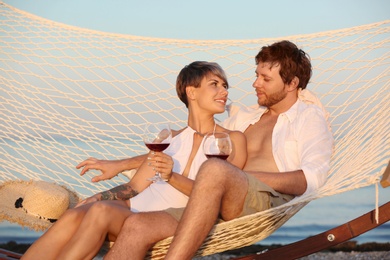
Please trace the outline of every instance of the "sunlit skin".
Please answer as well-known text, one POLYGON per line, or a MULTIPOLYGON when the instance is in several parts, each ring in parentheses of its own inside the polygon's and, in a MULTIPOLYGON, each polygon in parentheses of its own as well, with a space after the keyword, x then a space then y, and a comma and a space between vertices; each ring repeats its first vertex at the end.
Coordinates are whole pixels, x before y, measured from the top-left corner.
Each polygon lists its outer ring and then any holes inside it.
POLYGON ((293 80, 292 84, 285 84, 282 79, 279 73, 280 67, 278 64, 263 63, 259 63, 255 71, 256 77, 253 86, 255 89, 259 105, 267 107, 268 111, 262 116, 261 120, 252 125, 250 125, 244 133, 249 141, 247 144, 248 158, 244 170, 248 172, 254 171, 275 172, 279 171, 273 157, 272 150, 272 139, 271 137, 274 125, 276 124, 279 114, 286 111, 296 102, 297 98, 296 88, 298 79, 297 78, 293 80))
MULTIPOLYGON (((130 205, 129 200, 102 200, 95 195, 85 200, 75 208, 67 211, 56 223, 33 244, 23 257, 27 259, 92 259, 108 236, 109 241, 115 241, 122 228, 123 224, 127 218, 136 215, 129 210, 130 205)), ((150 185, 148 178, 154 175, 155 171, 161 172, 163 178, 169 180, 170 185, 189 197, 193 186, 193 180, 188 178, 192 164, 203 140, 203 133, 218 131, 229 133, 233 146, 233 151, 227 160, 240 169, 244 166, 246 159, 246 140, 243 134, 237 131, 229 131, 215 124, 214 115, 224 112, 228 94, 227 85, 224 80, 211 73, 202 78, 198 87, 190 86, 185 87, 186 95, 188 102, 188 126, 197 131, 194 135, 192 149, 182 174, 172 172, 173 161, 170 156, 160 152, 148 155, 148 159, 139 166, 137 173, 130 181, 130 186, 140 192, 145 189, 145 182, 150 185)), ((160 229, 161 233, 155 232, 159 240, 174 232, 177 222, 168 213, 161 212, 168 219, 169 223, 168 227, 173 229, 160 229)), ((183 129, 179 131, 173 131, 173 135, 179 134, 183 129)), ((115 190, 116 196, 123 190, 115 190)), ((134 226, 137 229, 142 224, 134 226)), ((93 164, 90 168, 96 167, 93 164)))
MULTIPOLYGON (((166 237, 173 235, 178 222, 165 212, 148 213, 134 214, 127 219, 117 240, 114 245, 105 257, 105 259, 124 259, 130 256, 134 259, 143 259, 146 252, 150 245, 166 237), (152 226, 158 226, 155 232, 138 234, 138 231, 152 226), (128 239, 133 238, 132 233, 137 232, 136 239, 129 243, 128 239), (161 227, 159 223, 163 223, 161 227)), ((188 86, 186 90, 188 101, 189 118, 188 123, 193 129, 202 134, 213 131, 215 125, 213 116, 217 112, 224 112, 228 95, 227 86, 222 79, 212 74, 208 74, 201 82, 200 87, 188 86), (208 122, 207 124, 200 124, 201 121, 208 122)), ((244 166, 246 159, 246 141, 242 133, 230 132, 233 146, 233 151, 227 160, 234 165, 237 165, 240 169, 244 166), (235 147, 239 144, 242 149, 235 147), (230 157, 235 158, 233 162, 230 157), (236 163, 240 160, 241 164, 236 163)), ((204 136, 196 134, 194 140, 194 145, 200 145, 204 136)), ((216 125, 216 131, 227 131, 216 125)), ((172 175, 172 182, 177 175, 172 175)), ((188 165, 187 166, 184 172, 186 172, 188 165)))
MULTIPOLYGON (((136 214, 127 219, 129 224, 123 226, 117 241, 104 259, 117 259, 124 258, 130 255, 137 259, 143 259, 148 248, 161 239, 176 234, 165 259, 191 259, 194 252, 202 243, 202 239, 194 239, 193 234, 198 233, 199 237, 205 237, 211 228, 218 215, 225 220, 236 218, 241 212, 247 191, 248 183, 244 173, 238 169, 223 161, 216 159, 209 159, 201 168, 197 176, 196 187, 192 191, 188 206, 177 229, 178 221, 172 223, 172 217, 166 214, 160 213, 136 214), (158 227, 159 233, 146 233, 152 227, 158 227), (134 222, 138 228, 134 229, 134 222), (204 192, 209 190, 214 192, 204 192)), ((298 78, 294 78, 289 84, 285 84, 279 74, 279 66, 260 63, 256 69, 256 78, 253 84, 257 94, 259 105, 269 105, 267 112, 263 114, 259 121, 247 128, 244 134, 250 142, 247 142, 247 159, 244 170, 283 194, 302 194, 306 188, 305 178, 301 170, 286 172, 279 172, 274 160, 272 150, 272 133, 278 117, 282 113, 288 110, 297 101, 297 87, 299 82, 298 78)), ((204 99, 210 102, 218 102, 219 95, 212 99, 204 99)), ((198 89, 197 94, 201 95, 203 90, 198 89)))
POLYGON ((275 65, 271 69, 270 64, 265 63, 260 63, 256 70, 255 75, 256 73, 256 79, 253 85, 255 89, 258 99, 258 105, 268 107, 270 108, 282 101, 287 95, 286 86, 279 74, 279 65, 275 65))
MULTIPOLYGON (((201 87, 197 88, 193 87, 187 87, 189 90, 188 98, 192 99, 197 101, 199 105, 195 107, 191 108, 194 112, 200 112, 201 109, 204 113, 205 111, 205 116, 212 118, 214 117, 215 113, 222 113, 225 111, 225 107, 227 100, 228 95, 227 86, 225 82, 220 78, 212 74, 210 74, 201 80, 201 87)), ((200 133, 203 130, 197 129, 200 133)))

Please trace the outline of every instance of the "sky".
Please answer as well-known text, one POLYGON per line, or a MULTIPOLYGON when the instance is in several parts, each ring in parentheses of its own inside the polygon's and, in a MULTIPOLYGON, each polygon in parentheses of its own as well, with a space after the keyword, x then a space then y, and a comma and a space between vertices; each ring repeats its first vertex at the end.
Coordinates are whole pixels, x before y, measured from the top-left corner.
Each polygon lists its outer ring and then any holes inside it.
POLYGON ((106 0, 33 0, 0 0, 17 8, 44 18, 70 25, 101 31, 140 36, 164 38, 208 40, 245 39, 267 38, 312 33, 347 28, 381 21, 390 19, 390 1, 384 0, 297 0, 293 1, 287 0, 270 1, 252 0, 213 0, 182 1, 176 0, 155 0, 143 1, 121 0, 110 1, 106 0))

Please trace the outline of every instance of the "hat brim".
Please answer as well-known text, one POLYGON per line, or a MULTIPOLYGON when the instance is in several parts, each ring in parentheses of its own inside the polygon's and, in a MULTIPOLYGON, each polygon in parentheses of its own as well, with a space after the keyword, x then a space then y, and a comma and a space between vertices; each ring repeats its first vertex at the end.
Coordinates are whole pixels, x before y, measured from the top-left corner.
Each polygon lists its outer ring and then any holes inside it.
MULTIPOLYGON (((7 181, 0 184, 0 222, 5 220, 14 223, 16 223, 24 227, 26 227, 36 231, 44 231, 48 229, 53 223, 47 220, 39 218, 35 216, 27 214, 22 208, 15 208, 15 201, 19 198, 24 196, 27 190, 35 181, 28 181, 18 180, 16 181, 7 181)), ((69 208, 75 207, 80 200, 80 197, 76 194, 77 193, 62 185, 58 185, 66 190, 69 194, 69 208)), ((51 183, 57 185, 59 184, 51 183)))

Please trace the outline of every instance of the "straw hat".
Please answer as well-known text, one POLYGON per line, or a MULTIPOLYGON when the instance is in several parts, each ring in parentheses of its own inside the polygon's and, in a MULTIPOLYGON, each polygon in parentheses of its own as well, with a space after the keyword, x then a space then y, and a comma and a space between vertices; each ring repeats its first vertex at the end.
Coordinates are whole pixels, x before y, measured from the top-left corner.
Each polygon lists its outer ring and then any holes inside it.
POLYGON ((37 231, 44 231, 64 213, 69 208, 73 208, 78 203, 79 199, 78 195, 74 192, 63 186, 53 183, 42 181, 8 181, 0 184, 0 221, 6 220, 10 222, 13 222, 37 231))

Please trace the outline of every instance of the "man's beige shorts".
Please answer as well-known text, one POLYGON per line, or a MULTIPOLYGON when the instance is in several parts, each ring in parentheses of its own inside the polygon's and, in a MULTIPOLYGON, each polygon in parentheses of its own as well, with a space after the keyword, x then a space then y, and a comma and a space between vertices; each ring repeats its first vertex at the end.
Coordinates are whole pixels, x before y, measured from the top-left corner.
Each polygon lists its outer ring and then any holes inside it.
POLYGON ((248 181, 248 192, 246 196, 244 204, 243 209, 239 217, 240 217, 256 213, 262 211, 266 210, 272 207, 276 207, 285 203, 291 200, 294 196, 284 194, 277 192, 269 186, 263 183, 256 178, 249 174, 246 174, 248 181))
MULTIPOLYGON (((246 174, 248 181, 248 192, 246 196, 242 212, 239 216, 240 217, 256 213, 257 212, 263 211, 272 207, 276 207, 285 203, 291 200, 293 196, 280 193, 277 192, 267 185, 261 182, 257 179, 249 174, 246 174)), ((164 211, 168 213, 172 216, 179 222, 184 211, 184 208, 169 208, 164 211)))

